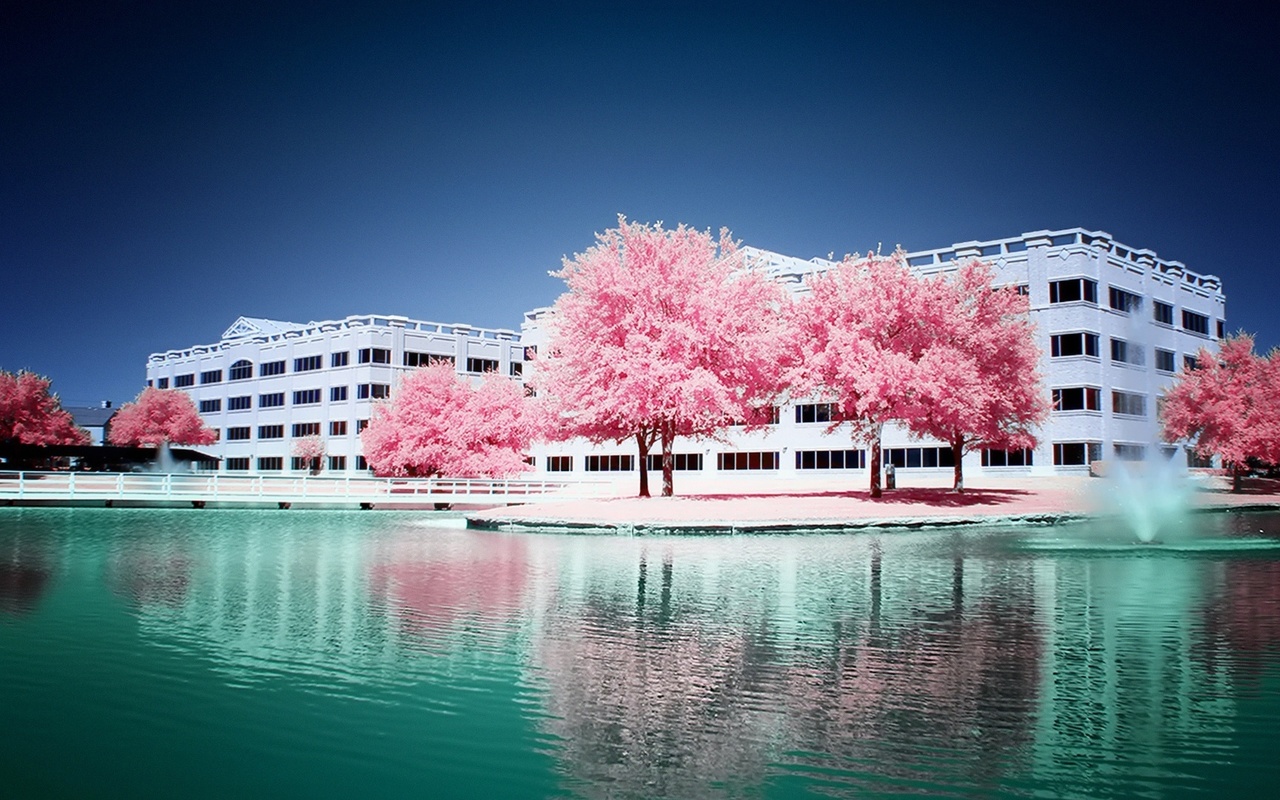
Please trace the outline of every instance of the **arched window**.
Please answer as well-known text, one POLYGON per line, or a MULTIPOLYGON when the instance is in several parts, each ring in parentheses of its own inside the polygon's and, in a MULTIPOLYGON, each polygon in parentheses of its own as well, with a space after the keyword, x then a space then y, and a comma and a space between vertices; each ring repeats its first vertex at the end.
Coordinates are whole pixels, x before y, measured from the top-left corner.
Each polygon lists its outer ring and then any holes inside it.
POLYGON ((229 379, 233 381, 251 379, 253 376, 253 363, 247 360, 239 360, 231 366, 229 379))

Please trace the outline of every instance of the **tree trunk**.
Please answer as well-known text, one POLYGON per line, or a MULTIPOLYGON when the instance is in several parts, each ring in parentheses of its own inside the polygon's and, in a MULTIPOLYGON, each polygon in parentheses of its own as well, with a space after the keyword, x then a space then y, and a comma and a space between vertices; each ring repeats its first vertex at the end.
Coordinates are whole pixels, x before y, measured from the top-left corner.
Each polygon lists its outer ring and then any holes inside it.
POLYGON ((1232 472, 1232 493, 1240 493, 1242 490, 1242 483, 1243 471, 1238 464, 1233 463, 1231 466, 1232 472))
POLYGON ((953 491, 960 494, 964 491, 962 461, 963 445, 964 441, 962 437, 956 437, 951 443, 954 465, 954 474, 953 491))
POLYGON ((646 433, 636 433, 636 439, 638 444, 639 454, 639 497, 650 497, 647 469, 648 452, 650 443, 646 433))
POLYGON ((871 452, 870 481, 870 497, 875 498, 881 497, 881 438, 882 426, 877 426, 870 445, 871 452))
POLYGON ((673 444, 674 435, 668 430, 664 429, 661 439, 662 461, 662 497, 668 497, 673 496, 673 473, 674 469, 673 444))

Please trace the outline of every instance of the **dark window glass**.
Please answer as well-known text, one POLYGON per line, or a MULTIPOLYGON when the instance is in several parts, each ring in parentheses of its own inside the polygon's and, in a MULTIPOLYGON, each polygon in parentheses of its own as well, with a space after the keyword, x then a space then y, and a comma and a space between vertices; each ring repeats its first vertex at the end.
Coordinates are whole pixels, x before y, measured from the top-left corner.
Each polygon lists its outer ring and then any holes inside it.
POLYGON ((234 381, 250 379, 253 377, 253 364, 246 360, 239 360, 234 363, 230 370, 230 380, 234 381))

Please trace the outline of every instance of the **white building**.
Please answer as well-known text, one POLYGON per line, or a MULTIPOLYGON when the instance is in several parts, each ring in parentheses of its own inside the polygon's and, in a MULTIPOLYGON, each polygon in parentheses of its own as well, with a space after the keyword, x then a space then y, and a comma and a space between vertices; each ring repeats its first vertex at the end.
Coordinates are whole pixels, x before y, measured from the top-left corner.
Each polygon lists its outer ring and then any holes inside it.
MULTIPOLYGON (((1218 277, 1190 272, 1184 265, 1113 241, 1108 233, 1078 229, 1039 231, 999 240, 966 242, 939 249, 907 253, 908 265, 921 276, 950 271, 974 257, 993 264, 999 284, 1017 286, 1028 295, 1042 356, 1041 371, 1054 409, 1034 451, 976 452, 965 457, 965 475, 1084 473, 1092 461, 1103 459, 1136 460, 1157 454, 1186 463, 1186 450, 1159 444, 1155 400, 1181 366, 1225 333, 1225 300, 1218 277)), ((829 407, 801 399, 779 407, 776 425, 758 433, 729 432, 726 441, 679 442, 675 448, 679 482, 685 491, 713 490, 790 480, 847 482, 849 472, 864 474, 870 459, 842 428, 828 434, 829 407)), ((582 441, 541 446, 535 455, 537 472, 607 477, 613 472, 632 473, 637 468, 634 443, 596 446, 582 441)), ((884 435, 884 462, 895 466, 901 478, 934 474, 940 479, 952 474, 951 453, 945 443, 914 439, 903 430, 891 428, 884 435)), ((827 259, 804 260, 744 247, 749 267, 763 270, 798 294, 807 291, 803 278, 836 265, 827 259)), ((550 308, 526 312, 521 341, 536 348, 546 338, 542 324, 550 308)))
POLYGON ((368 421, 373 401, 387 397, 405 371, 439 361, 452 362, 459 374, 477 376, 491 370, 518 377, 523 369, 523 352, 515 332, 412 320, 404 317, 367 315, 305 324, 241 317, 215 343, 150 355, 147 365, 147 386, 188 390, 207 425, 219 432, 218 443, 200 449, 222 459, 221 470, 231 472, 274 472, 305 467, 293 461, 293 440, 318 434, 325 442, 328 455, 324 466, 331 475, 366 470, 358 435, 368 421))
MULTIPOLYGON (((1020 286, 1029 297, 1042 355, 1041 371, 1055 407, 1034 451, 974 453, 966 457, 965 473, 1083 473, 1097 459, 1137 459, 1160 452, 1185 464, 1186 451, 1157 444, 1156 397, 1187 359, 1225 334, 1225 302, 1218 277, 1190 272, 1183 265, 1113 241, 1108 234, 1074 228, 908 253, 908 264, 920 274, 942 273, 975 256, 993 264, 1001 284, 1020 286)), ((358 437, 376 399, 388 396, 404 372, 439 359, 451 360, 460 374, 476 376, 491 369, 519 380, 523 373, 524 346, 537 347, 546 339, 542 323, 549 309, 526 312, 521 334, 387 316, 364 316, 304 324, 241 317, 213 344, 153 354, 147 364, 148 385, 189 390, 207 424, 220 432, 220 442, 206 450, 223 459, 222 471, 272 472, 293 469, 292 440, 319 434, 326 442, 331 474, 365 470, 358 437)), ((827 434, 829 408, 800 398, 779 407, 777 423, 760 432, 729 431, 725 441, 681 441, 676 448, 681 491, 713 490, 787 481, 848 483, 851 473, 863 475, 870 460, 842 429, 827 434)), ((620 485, 634 486, 637 463, 634 443, 599 446, 579 441, 537 446, 533 476, 616 478, 620 485)), ((951 475, 950 449, 941 442, 914 440, 902 430, 889 429, 884 437, 885 460, 907 476, 951 475)), ((826 259, 805 260, 744 247, 749 266, 764 271, 798 293, 805 291, 804 277, 835 265, 826 259)))

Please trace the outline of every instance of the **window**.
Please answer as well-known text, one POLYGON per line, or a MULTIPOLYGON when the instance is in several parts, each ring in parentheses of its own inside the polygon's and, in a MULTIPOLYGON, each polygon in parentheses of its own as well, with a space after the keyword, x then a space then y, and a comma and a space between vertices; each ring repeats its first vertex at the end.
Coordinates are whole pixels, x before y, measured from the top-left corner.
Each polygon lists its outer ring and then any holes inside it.
POLYGON ((390 349, 376 348, 365 348, 358 351, 358 359, 359 363, 390 364, 391 359, 390 357, 391 353, 390 349))
POLYGON ((252 406, 252 401, 251 396, 239 396, 228 398, 228 410, 232 411, 243 410, 249 410, 252 406))
POLYGON ((328 469, 331 471, 346 471, 346 456, 328 456, 328 469))
POLYGON ((322 356, 317 355, 294 358, 294 372, 301 372, 318 370, 322 368, 322 356))
POLYGON ((1145 350, 1142 346, 1133 344, 1122 339, 1112 338, 1110 341, 1111 357, 1112 362, 1140 365, 1145 365, 1145 350))
POLYGON ((467 357, 467 362, 466 371, 470 373, 483 373, 493 371, 497 371, 500 363, 496 360, 471 357, 467 357))
POLYGON ((522 377, 523 373, 523 362, 513 361, 509 365, 509 372, 512 377, 522 377))
POLYGON ((369 419, 362 419, 357 421, 356 430, 357 435, 368 427, 369 423, 369 419))
POLYGON ((306 471, 310 469, 310 459, 303 457, 293 456, 291 459, 291 470, 298 471, 306 471))
POLYGON ((1097 304, 1097 286, 1095 281, 1083 277, 1050 282, 1050 303, 1085 302, 1097 304))
POLYGON ((1030 293, 1030 288, 1028 284, 1018 284, 1013 287, 1016 294, 1020 296, 1029 297, 1030 293))
POLYGON ((1109 287, 1109 302, 1110 308, 1127 314, 1140 311, 1142 304, 1142 297, 1138 295, 1116 287, 1109 287))
POLYGON ((451 365, 455 363, 455 356, 418 352, 405 351, 404 356, 404 365, 411 367, 423 367, 441 363, 447 363, 451 365))
POLYGON ((310 436, 319 436, 321 427, 319 422, 306 422, 304 423, 294 423, 292 426, 292 437, 299 438, 310 436))
POLYGON ((891 464, 896 468, 925 468, 954 467, 953 450, 949 447, 910 447, 908 448, 889 448, 883 450, 883 461, 886 465, 891 464))
POLYGON ((174 378, 174 384, 175 388, 184 388, 194 386, 195 378, 194 373, 190 374, 179 375, 174 378))
POLYGON ((573 469, 573 456, 548 456, 546 460, 546 472, 571 472, 573 469))
POLYGON ((1184 366, 1187 371, 1198 369, 1198 358, 1194 355, 1184 354, 1184 366))
POLYGON ((343 436, 347 435, 348 427, 347 421, 343 420, 330 421, 329 432, 330 436, 343 436))
POLYGON ((1184 309, 1182 311, 1182 326, 1184 330, 1207 337, 1209 333, 1209 317, 1184 309))
MULTIPOLYGON (((673 453, 673 471, 699 471, 703 469, 703 456, 699 453, 673 453)), ((649 454, 648 459, 648 470, 653 471, 662 471, 662 454, 649 454)))
POLYGON ((1084 466, 1101 458, 1101 444, 1096 442, 1064 442, 1053 444, 1053 457, 1055 466, 1084 466))
POLYGON ((1051 336, 1051 357, 1064 357, 1085 355, 1097 357, 1099 353, 1099 335, 1094 333, 1082 333, 1059 334, 1051 336))
POLYGON ((1146 416, 1146 399, 1145 395, 1117 390, 1113 390, 1112 395, 1112 412, 1118 414, 1136 416, 1146 416))
POLYGON ((1117 460, 1134 462, 1144 460, 1146 455, 1146 446, 1139 444, 1113 443, 1113 451, 1117 460))
POLYGON ((357 455, 356 458, 356 469, 360 471, 368 471, 369 467, 366 458, 362 455, 357 455))
POLYGON ((982 449, 982 467, 1020 467, 1033 465, 1033 451, 1029 448, 1008 450, 990 449, 982 449))
POLYGON ((1100 394, 1100 389, 1091 387, 1069 387, 1069 388, 1052 389, 1052 398, 1053 410, 1058 411, 1088 410, 1095 411, 1101 411, 1100 394))
POLYGON ((233 427, 227 428, 227 441, 245 441, 251 439, 251 429, 247 426, 242 427, 233 427))
POLYGON ((149 387, 153 387, 153 382, 150 378, 146 382, 146 386, 149 387))
POLYGON ((270 362, 262 364, 260 368, 260 377, 265 377, 277 375, 281 375, 285 373, 285 361, 281 360, 280 361, 270 362))
POLYGON ((335 352, 331 354, 331 368, 344 367, 349 365, 349 357, 350 353, 346 350, 341 352, 335 352))
POLYGON ((199 410, 201 414, 210 413, 215 413, 221 411, 221 399, 209 399, 207 400, 201 400, 199 404, 199 410))
POLYGON ((1157 370, 1171 373, 1175 371, 1175 354, 1171 351, 1155 348, 1155 366, 1157 370))
POLYGON ((260 471, 278 471, 283 470, 283 457, 276 456, 274 457, 259 457, 257 460, 257 469, 260 471))
POLYGON ((284 434, 284 426, 278 425, 267 425, 259 426, 258 431, 258 438, 261 440, 282 439, 284 434))
POLYGON ((813 450, 795 451, 795 466, 796 470, 865 469, 865 450, 859 449, 849 449, 845 450, 813 450))
POLYGON ((1221 339, 1225 338, 1225 320, 1216 320, 1216 338, 1221 339))
POLYGON ((222 382, 222 369, 217 370, 203 371, 200 376, 200 385, 210 384, 214 384, 222 382))
POLYGON ((588 455, 585 460, 585 469, 589 472, 618 471, 634 471, 634 455, 588 455))
POLYGON ((775 470, 780 468, 779 452, 774 451, 767 451, 763 452, 723 452, 717 454, 717 469, 724 471, 763 470, 775 470))
POLYGON ((163 377, 158 379, 157 383, 158 389, 165 389, 169 388, 169 384, 170 382, 168 377, 163 377))
POLYGON ((381 399, 389 397, 390 393, 390 385, 386 384, 372 383, 374 384, 360 384, 357 388, 357 395, 358 399, 381 399))
POLYGON ((314 389, 298 390, 293 392, 293 405, 309 405, 321 403, 321 389, 314 389))
POLYGON ((1155 322, 1161 324, 1171 326, 1173 325, 1173 305, 1157 301, 1153 302, 1153 317, 1155 322))
POLYGON ((247 360, 237 360, 230 369, 229 378, 232 381, 244 380, 253 378, 253 364, 247 360))
POLYGON ((331 387, 330 394, 330 402, 342 402, 348 399, 348 386, 337 386, 331 387))
POLYGON ((227 471, 248 471, 251 460, 247 457, 232 457, 225 460, 224 464, 227 471))
POLYGON ((260 408, 282 407, 285 403, 283 391, 278 393, 260 394, 258 404, 260 408))
POLYGON ((835 404, 820 403, 822 404, 803 404, 795 406, 795 420, 796 424, 807 423, 829 423, 838 416, 838 410, 835 404))

